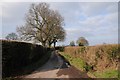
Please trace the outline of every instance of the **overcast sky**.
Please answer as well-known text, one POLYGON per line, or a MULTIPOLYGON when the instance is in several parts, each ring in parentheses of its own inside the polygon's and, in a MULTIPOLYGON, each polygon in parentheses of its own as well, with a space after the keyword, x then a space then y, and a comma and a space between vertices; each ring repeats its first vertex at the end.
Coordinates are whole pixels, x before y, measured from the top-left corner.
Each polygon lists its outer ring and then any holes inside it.
MULTIPOLYGON (((65 26, 63 26, 67 33, 66 38, 64 42, 58 43, 58 45, 66 45, 70 43, 70 41, 76 41, 80 37, 84 37, 88 40, 90 45, 93 45, 107 43, 118 43, 118 3, 116 2, 48 2, 50 5, 51 9, 58 10, 60 14, 64 17, 65 21, 65 26)), ((24 24, 25 20, 25 15, 27 12, 31 3, 32 2, 21 2, 17 3, 10 2, 8 3, 3 3, 2 6, 2 11, 0 11, 0 17, 2 17, 2 26, 0 22, 0 24, 2 27, 2 38, 3 38, 8 34, 12 32, 16 32, 16 27, 24 24)))

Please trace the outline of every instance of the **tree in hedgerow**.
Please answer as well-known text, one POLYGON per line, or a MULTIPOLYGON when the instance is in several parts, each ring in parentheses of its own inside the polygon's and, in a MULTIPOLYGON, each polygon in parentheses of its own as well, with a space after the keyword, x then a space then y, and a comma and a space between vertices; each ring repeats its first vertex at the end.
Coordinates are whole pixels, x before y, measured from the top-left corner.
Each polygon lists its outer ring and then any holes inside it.
POLYGON ((82 37, 78 38, 79 39, 75 42, 80 46, 88 46, 89 44, 87 40, 83 37, 82 37))
POLYGON ((71 41, 69 45, 71 46, 75 46, 75 45, 74 41, 71 41))
POLYGON ((18 35, 15 33, 11 33, 9 34, 5 37, 7 40, 18 40, 18 35))
POLYGON ((31 6, 27 14, 26 13, 26 17, 25 24, 24 25, 17 28, 17 32, 18 32, 21 38, 21 39, 30 41, 30 40, 34 41, 39 42, 44 46, 52 46, 50 45, 54 43, 54 47, 56 43, 56 42, 61 41, 63 41, 65 38, 65 31, 62 26, 64 25, 64 18, 60 15, 58 11, 50 9, 50 8, 49 4, 45 3, 40 3, 38 4, 31 4, 31 6))

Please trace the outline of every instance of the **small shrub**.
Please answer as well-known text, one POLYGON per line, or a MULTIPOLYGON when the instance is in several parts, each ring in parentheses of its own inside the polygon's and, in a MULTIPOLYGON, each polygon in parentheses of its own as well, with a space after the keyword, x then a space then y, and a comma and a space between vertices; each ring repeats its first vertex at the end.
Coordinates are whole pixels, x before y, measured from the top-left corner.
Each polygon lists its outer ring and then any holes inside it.
POLYGON ((80 47, 79 51, 80 53, 84 53, 86 49, 86 47, 80 47))
POLYGON ((119 56, 118 47, 112 47, 106 52, 108 53, 108 57, 114 59, 115 59, 119 56))
POLYGON ((100 56, 99 52, 96 52, 96 57, 99 58, 100 58, 100 56))
POLYGON ((64 46, 58 46, 60 47, 55 47, 55 50, 58 50, 62 52, 64 51, 64 46))
POLYGON ((84 65, 85 72, 86 70, 87 72, 93 70, 93 66, 90 65, 86 63, 86 65, 84 65))
POLYGON ((71 41, 69 45, 71 46, 75 46, 75 45, 74 41, 71 41))

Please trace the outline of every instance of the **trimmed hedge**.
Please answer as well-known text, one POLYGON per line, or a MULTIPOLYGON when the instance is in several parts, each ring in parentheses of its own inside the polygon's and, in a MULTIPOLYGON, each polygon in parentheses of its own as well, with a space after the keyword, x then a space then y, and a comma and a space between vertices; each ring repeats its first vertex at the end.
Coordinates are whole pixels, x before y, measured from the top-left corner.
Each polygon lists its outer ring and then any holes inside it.
POLYGON ((63 46, 59 46, 55 47, 55 50, 59 50, 59 51, 63 52, 65 47, 63 46))
POLYGON ((32 44, 30 43, 20 42, 14 41, 0 40, 1 43, 2 41, 2 77, 7 77, 11 76, 11 75, 16 73, 17 70, 19 72, 20 69, 26 66, 36 62, 45 55, 46 55, 48 51, 47 52, 47 48, 42 47, 44 46, 32 44))

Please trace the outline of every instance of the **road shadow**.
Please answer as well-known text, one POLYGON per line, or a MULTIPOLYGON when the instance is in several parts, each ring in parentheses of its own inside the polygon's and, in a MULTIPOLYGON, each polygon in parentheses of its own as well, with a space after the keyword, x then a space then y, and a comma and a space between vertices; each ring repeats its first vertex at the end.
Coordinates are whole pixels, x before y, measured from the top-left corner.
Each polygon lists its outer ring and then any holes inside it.
POLYGON ((48 71, 55 70, 59 68, 60 66, 59 67, 58 55, 54 52, 53 52, 50 58, 47 63, 46 63, 41 67, 35 70, 33 73, 43 72, 48 71))
POLYGON ((60 69, 57 73, 57 77, 64 76, 68 76, 68 78, 91 78, 87 75, 88 74, 84 72, 79 70, 75 67, 74 66, 70 66, 69 68, 60 69))
POLYGON ((68 76, 68 78, 90 78, 87 74, 86 72, 81 71, 75 67, 70 64, 68 60, 63 57, 65 56, 63 56, 59 54, 59 55, 62 59, 63 60, 63 64, 60 69, 57 73, 57 77, 64 76, 68 76))
MULTIPOLYGON (((23 68, 22 70, 21 68, 19 73, 17 73, 17 75, 13 75, 13 77, 18 78, 23 78, 28 75, 35 73, 49 71, 49 70, 53 70, 56 69, 52 66, 50 65, 56 64, 58 60, 54 57, 56 57, 56 54, 55 56, 52 52, 51 55, 48 59, 49 60, 45 60, 47 61, 42 65, 38 63, 41 63, 39 61, 35 63, 30 65, 31 66, 27 65, 29 66, 23 68), (45 67, 46 64, 48 68, 45 67), (49 63, 51 64, 49 64, 48 66, 48 62, 49 63), (53 55, 52 56, 52 54, 53 54, 53 55), (50 62, 53 62, 51 63, 50 62), (45 69, 44 70, 44 68, 45 68, 45 69)), ((42 60, 41 59, 41 61, 42 61, 42 60)))
MULTIPOLYGON (((30 73, 31 74, 37 74, 38 72, 38 75, 40 71, 41 73, 44 72, 42 73, 47 72, 54 70, 52 71, 56 71, 56 74, 55 72, 56 76, 56 77, 61 78, 66 78, 67 75, 69 79, 70 78, 89 78, 89 75, 88 77, 87 73, 81 71, 76 68, 70 64, 68 60, 65 58, 63 58, 65 57, 55 52, 53 52, 50 58, 47 63, 43 65, 43 66, 35 70, 34 72, 30 73), (62 62, 62 63, 61 65, 59 60, 60 59, 62 62), (58 58, 59 56, 59 59, 58 58)), ((23 77, 27 76, 28 75, 24 75, 23 77)))
POLYGON ((68 68, 70 66, 71 66, 68 60, 66 59, 56 51, 54 51, 51 56, 48 62, 38 69, 33 72, 34 73, 36 73, 48 71, 61 69, 68 68))
POLYGON ((70 78, 90 78, 87 74, 86 72, 81 71, 75 67, 71 65, 67 59, 65 58, 63 58, 65 57, 61 55, 54 52, 51 57, 49 61, 44 65, 42 65, 44 66, 40 68, 33 72, 35 74, 36 73, 49 71, 54 70, 58 70, 58 72, 56 74, 58 78, 66 78, 67 75, 69 79, 70 78), (58 67, 56 67, 59 62, 58 59, 58 55, 60 57, 62 61, 62 65, 60 67, 58 64, 58 67))

